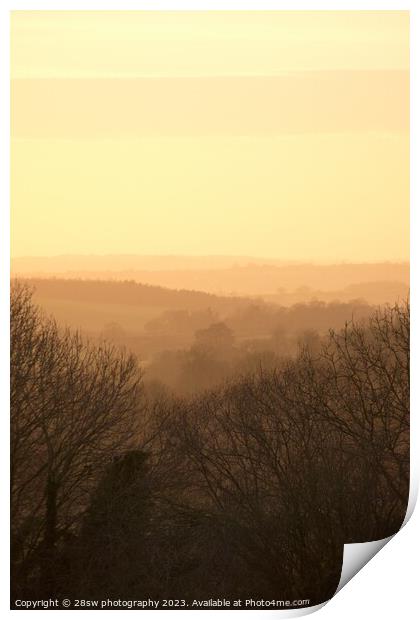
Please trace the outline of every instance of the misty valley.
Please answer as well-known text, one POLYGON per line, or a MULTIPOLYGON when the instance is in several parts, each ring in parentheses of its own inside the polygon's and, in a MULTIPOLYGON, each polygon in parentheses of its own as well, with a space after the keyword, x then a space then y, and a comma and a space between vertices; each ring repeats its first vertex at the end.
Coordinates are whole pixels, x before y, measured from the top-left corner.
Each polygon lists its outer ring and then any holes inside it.
MULTIPOLYGON (((262 295, 215 294, 208 291, 166 288, 127 280, 20 274, 12 280, 11 319, 12 487, 12 600, 64 597, 78 600, 137 599, 184 601, 182 606, 212 606, 215 599, 246 608, 250 599, 269 609, 271 600, 285 599, 291 607, 314 605, 333 596, 340 577, 343 543, 381 539, 396 532, 404 519, 409 489, 409 321, 408 290, 399 284, 405 297, 382 300, 310 298, 286 305, 262 295)), ((382 282, 383 295, 395 295, 395 285, 382 282)), ((373 296, 382 287, 371 286, 373 296)))

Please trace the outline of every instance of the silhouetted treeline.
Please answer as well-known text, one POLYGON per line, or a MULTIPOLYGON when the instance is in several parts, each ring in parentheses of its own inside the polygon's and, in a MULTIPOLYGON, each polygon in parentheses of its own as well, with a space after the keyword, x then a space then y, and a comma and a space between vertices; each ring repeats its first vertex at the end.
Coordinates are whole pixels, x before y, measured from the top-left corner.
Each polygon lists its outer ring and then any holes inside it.
POLYGON ((43 298, 79 301, 85 303, 114 304, 122 304, 143 306, 197 309, 205 309, 209 307, 219 308, 223 310, 231 309, 245 303, 248 300, 238 297, 225 297, 195 290, 169 289, 161 286, 144 284, 132 280, 118 281, 91 280, 56 278, 32 278, 25 281, 34 288, 38 297, 43 298))
MULTIPOLYGON (((340 577, 343 543, 380 539, 396 532, 405 517, 409 480, 409 305, 376 310, 364 321, 346 323, 341 330, 332 330, 315 348, 307 341, 294 358, 283 357, 280 366, 239 374, 218 387, 191 398, 175 398, 161 391, 146 390, 133 356, 106 345, 92 345, 71 331, 62 331, 35 308, 27 288, 15 284, 12 299, 12 597, 127 598, 179 599, 240 598, 310 599, 312 605, 333 595, 340 577)), ((195 347, 234 348, 233 330, 217 322, 197 332, 195 347)))

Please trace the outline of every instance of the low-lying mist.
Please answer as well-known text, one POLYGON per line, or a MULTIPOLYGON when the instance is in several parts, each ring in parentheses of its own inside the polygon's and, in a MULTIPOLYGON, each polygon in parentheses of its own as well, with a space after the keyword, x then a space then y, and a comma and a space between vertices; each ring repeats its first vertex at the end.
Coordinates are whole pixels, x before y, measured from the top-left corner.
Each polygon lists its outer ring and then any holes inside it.
MULTIPOLYGON (((143 369, 145 385, 153 391, 168 390, 179 396, 191 395, 216 386, 229 379, 262 369, 267 370, 281 367, 285 359, 295 357, 303 347, 316 355, 330 329, 338 329, 352 319, 362 320, 371 314, 376 304, 367 302, 362 298, 323 300, 310 297, 310 289, 300 289, 305 301, 283 304, 281 294, 265 297, 223 296, 192 290, 175 290, 128 281, 89 280, 58 278, 30 278, 23 281, 34 289, 34 300, 61 325, 77 329, 96 342, 107 342, 134 353, 143 369)), ((394 288, 392 282, 385 282, 383 289, 387 289, 389 303, 402 299, 398 295, 408 288, 394 288)), ((347 286, 356 293, 358 286, 368 292, 372 285, 364 284, 347 286)))

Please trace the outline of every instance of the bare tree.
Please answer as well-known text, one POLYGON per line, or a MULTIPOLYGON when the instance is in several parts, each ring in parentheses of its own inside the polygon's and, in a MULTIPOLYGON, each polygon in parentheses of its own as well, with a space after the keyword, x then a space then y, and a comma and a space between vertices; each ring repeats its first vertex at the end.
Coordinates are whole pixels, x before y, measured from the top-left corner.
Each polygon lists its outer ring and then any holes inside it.
POLYGON ((112 455, 129 447, 136 441, 136 425, 139 411, 140 375, 135 358, 106 344, 94 347, 78 333, 60 329, 52 319, 46 318, 33 304, 30 290, 14 282, 11 300, 11 392, 12 498, 13 559, 15 564, 15 586, 25 588, 36 573, 40 575, 40 582, 46 593, 54 594, 58 567, 54 563, 57 547, 72 531, 81 513, 85 510, 88 494, 103 465, 112 455))
POLYGON ((306 402, 308 410, 328 421, 329 425, 337 429, 344 439, 347 452, 362 458, 366 468, 376 473, 378 480, 377 494, 372 490, 372 511, 377 510, 379 505, 382 512, 381 523, 391 533, 403 520, 408 499, 409 481, 409 376, 410 354, 410 326, 409 303, 379 309, 364 323, 350 322, 339 332, 331 331, 329 339, 316 361, 303 353, 300 378, 300 398, 306 402), (387 524, 384 520, 386 510, 388 514, 387 524))
POLYGON ((296 359, 271 372, 264 371, 208 393, 192 402, 185 410, 178 428, 184 450, 193 463, 196 506, 209 512, 214 523, 229 534, 228 538, 248 565, 275 588, 290 592, 299 582, 314 600, 323 600, 334 591, 339 579, 343 544, 385 537, 395 532, 403 520, 408 496, 409 362, 409 306, 379 309, 366 324, 350 323, 340 332, 332 332, 318 353, 306 347, 296 359))

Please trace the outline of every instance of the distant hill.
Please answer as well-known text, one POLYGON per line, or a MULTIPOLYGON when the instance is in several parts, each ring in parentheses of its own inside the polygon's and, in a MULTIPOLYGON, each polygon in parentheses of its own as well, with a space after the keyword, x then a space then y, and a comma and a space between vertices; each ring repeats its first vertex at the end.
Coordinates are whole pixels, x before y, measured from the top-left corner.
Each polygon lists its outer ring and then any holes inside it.
POLYGON ((314 299, 319 301, 330 302, 338 300, 342 302, 347 302, 359 299, 368 301, 371 304, 381 304, 405 301, 409 295, 409 285, 402 282, 384 281, 378 281, 354 284, 349 285, 339 290, 318 290, 307 287, 299 288, 292 292, 280 291, 276 294, 262 296, 265 300, 272 303, 276 303, 288 306, 298 303, 306 302, 314 299))
POLYGON ((260 296, 285 294, 280 303, 287 303, 287 296, 305 287, 309 290, 305 299, 309 300, 320 291, 328 297, 329 292, 343 299, 349 294, 359 296, 356 288, 365 285, 361 295, 374 304, 378 298, 391 302, 392 287, 401 289, 409 285, 409 263, 351 263, 329 264, 287 263, 278 260, 247 257, 233 257, 217 256, 213 257, 151 256, 60 256, 56 257, 19 258, 12 260, 12 273, 28 277, 41 277, 50 276, 99 280, 130 280, 146 284, 174 289, 186 289, 222 295, 251 296, 260 296), (371 283, 375 283, 375 300, 371 295, 371 283), (384 291, 378 296, 378 290, 381 286, 384 291), (356 287, 353 292, 348 287, 356 287))
POLYGON ((19 278, 19 280, 28 284, 34 291, 34 300, 48 313, 52 313, 60 323, 80 327, 88 331, 100 331, 106 323, 113 322, 121 323, 132 332, 142 331, 144 324, 152 318, 167 310, 185 310, 194 311, 210 309, 223 316, 249 304, 252 300, 245 298, 223 297, 203 292, 186 290, 175 290, 129 281, 109 281, 54 278, 19 278))
POLYGON ((283 265, 288 263, 279 259, 269 259, 246 256, 225 256, 221 255, 207 256, 157 255, 69 255, 25 257, 16 257, 12 259, 12 271, 25 272, 53 272, 60 273, 81 271, 86 272, 123 272, 148 270, 152 271, 179 270, 223 269, 238 265, 261 264, 283 265))
POLYGON ((219 307, 237 305, 249 300, 227 296, 223 297, 200 291, 182 289, 178 290, 170 289, 160 286, 154 286, 129 280, 121 281, 110 281, 86 279, 53 278, 18 278, 35 288, 37 297, 44 297, 60 299, 76 299, 88 303, 93 301, 105 304, 124 303, 145 306, 170 306, 176 308, 182 308, 189 307, 193 309, 199 309, 214 306, 219 307))
POLYGON ((18 278, 34 290, 34 299, 48 315, 52 315, 60 325, 80 329, 89 336, 108 339, 135 352, 145 362, 161 352, 185 350, 191 346, 199 330, 206 330, 212 325, 223 322, 245 352, 275 350, 280 347, 284 351, 295 348, 302 335, 308 330, 323 334, 331 328, 339 328, 354 316, 361 318, 368 316, 373 307, 363 301, 333 302, 316 301, 286 305, 274 300, 267 301, 260 297, 219 296, 209 293, 191 290, 176 290, 129 281, 113 281, 52 278, 39 278, 18 278))

